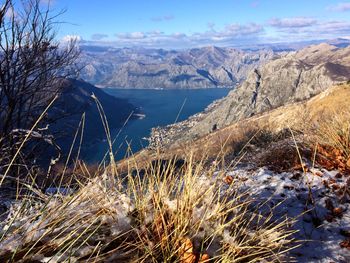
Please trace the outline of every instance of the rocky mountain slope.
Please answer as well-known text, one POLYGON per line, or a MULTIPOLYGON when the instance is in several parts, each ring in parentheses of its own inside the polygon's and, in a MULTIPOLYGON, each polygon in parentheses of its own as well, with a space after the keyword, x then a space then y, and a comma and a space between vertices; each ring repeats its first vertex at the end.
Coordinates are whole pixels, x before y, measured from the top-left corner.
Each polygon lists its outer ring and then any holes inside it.
POLYGON ((350 80, 350 47, 340 48, 327 44, 321 44, 308 47, 297 52, 293 52, 281 58, 273 60, 264 65, 253 70, 249 73, 246 81, 236 89, 230 92, 228 96, 219 102, 208 112, 202 115, 194 121, 180 123, 176 124, 172 127, 165 128, 165 133, 156 128, 155 132, 170 134, 166 141, 187 140, 199 137, 248 117, 288 104, 308 99, 337 83, 345 82, 350 80))
POLYGON ((84 67, 81 74, 83 79, 98 86, 107 87, 130 88, 202 88, 225 87, 234 87, 243 81, 251 70, 273 58, 283 56, 284 53, 276 54, 272 50, 244 51, 231 48, 221 48, 212 46, 201 48, 197 48, 181 51, 169 51, 161 49, 141 49, 121 48, 123 49, 85 46, 82 49, 82 55, 81 62, 84 67))

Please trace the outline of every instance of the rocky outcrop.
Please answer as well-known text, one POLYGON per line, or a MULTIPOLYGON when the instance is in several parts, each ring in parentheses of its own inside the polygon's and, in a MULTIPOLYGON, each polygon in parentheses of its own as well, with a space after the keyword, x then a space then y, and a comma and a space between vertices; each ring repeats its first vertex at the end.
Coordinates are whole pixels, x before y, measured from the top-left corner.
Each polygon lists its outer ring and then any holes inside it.
MULTIPOLYGON (((193 139, 202 136, 211 132, 214 126, 220 128, 230 125, 240 120, 278 107, 284 105, 308 99, 318 94, 333 85, 339 83, 349 81, 350 77, 350 47, 340 48, 326 44, 322 44, 308 47, 299 51, 290 53, 283 57, 273 60, 249 73, 246 81, 236 89, 230 92, 228 96, 222 100, 212 109, 201 117, 197 122, 190 127, 181 130, 181 136, 172 136, 166 140, 173 142, 193 139)), ((187 127, 186 120, 182 127, 187 127)), ((175 130, 172 134, 177 134, 175 130)))
POLYGON ((168 51, 160 49, 131 49, 127 48, 119 49, 110 48, 100 49, 83 49, 81 63, 86 67, 82 70, 81 77, 85 80, 101 87, 138 88, 202 88, 225 87, 235 87, 245 79, 250 71, 273 58, 283 56, 282 52, 278 55, 270 50, 250 51, 245 51, 229 48, 212 47, 197 48, 181 51, 168 51))

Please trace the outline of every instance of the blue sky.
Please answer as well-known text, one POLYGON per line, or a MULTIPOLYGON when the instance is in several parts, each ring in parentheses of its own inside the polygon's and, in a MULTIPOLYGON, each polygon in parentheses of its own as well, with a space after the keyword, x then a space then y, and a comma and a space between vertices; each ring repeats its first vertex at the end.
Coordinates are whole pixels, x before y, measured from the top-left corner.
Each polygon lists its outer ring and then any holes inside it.
POLYGON ((242 45, 252 43, 287 42, 350 36, 350 1, 312 0, 293 0, 287 1, 273 0, 120 0, 52 0, 52 8, 56 10, 68 9, 59 19, 66 22, 60 25, 58 36, 61 39, 66 39, 70 36, 78 36, 85 41, 100 44, 109 44, 117 46, 137 46, 175 48, 209 45, 228 46, 242 45))

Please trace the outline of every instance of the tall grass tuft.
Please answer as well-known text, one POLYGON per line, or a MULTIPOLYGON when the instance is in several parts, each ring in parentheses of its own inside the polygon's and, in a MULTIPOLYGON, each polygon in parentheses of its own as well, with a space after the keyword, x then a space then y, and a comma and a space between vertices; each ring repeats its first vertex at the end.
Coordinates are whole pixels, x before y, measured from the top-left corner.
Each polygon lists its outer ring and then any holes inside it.
POLYGON ((218 171, 217 167, 205 167, 202 162, 194 162, 190 155, 180 167, 173 161, 152 163, 147 169, 132 169, 121 177, 119 182, 106 173, 91 180, 76 193, 66 196, 43 196, 38 200, 31 198, 14 205, 2 228, 0 236, 0 256, 4 261, 17 262, 21 260, 45 260, 45 262, 106 262, 255 262, 259 261, 274 262, 282 262, 287 260, 283 255, 293 247, 290 225, 293 221, 287 218, 278 220, 273 217, 273 209, 265 209, 246 192, 240 191, 239 184, 229 184, 223 179, 225 174, 218 171))
POLYGON ((344 114, 335 114, 328 123, 324 123, 320 127, 319 133, 318 135, 321 140, 321 143, 331 146, 335 148, 339 149, 346 158, 350 158, 350 114, 344 114))
POLYGON ((316 148, 317 155, 316 161, 321 165, 326 168, 330 170, 334 169, 338 169, 343 172, 350 173, 350 113, 347 111, 340 113, 338 112, 331 115, 324 116, 321 120, 317 121, 314 126, 313 131, 308 133, 312 134, 310 140, 317 143, 316 148))

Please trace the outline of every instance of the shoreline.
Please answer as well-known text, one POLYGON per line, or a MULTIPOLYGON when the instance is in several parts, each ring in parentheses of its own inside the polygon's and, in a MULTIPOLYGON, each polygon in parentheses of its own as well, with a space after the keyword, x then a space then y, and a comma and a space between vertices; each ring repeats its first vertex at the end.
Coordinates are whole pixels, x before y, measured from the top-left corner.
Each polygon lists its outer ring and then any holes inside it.
POLYGON ((199 122, 201 121, 211 112, 218 106, 225 97, 214 101, 210 104, 202 111, 195 114, 183 121, 164 126, 152 127, 150 137, 147 138, 149 145, 145 148, 150 149, 156 149, 163 148, 171 144, 175 143, 184 139, 186 137, 182 137, 185 133, 193 127, 199 122))

